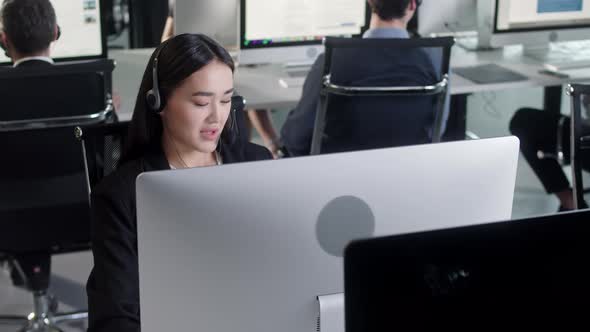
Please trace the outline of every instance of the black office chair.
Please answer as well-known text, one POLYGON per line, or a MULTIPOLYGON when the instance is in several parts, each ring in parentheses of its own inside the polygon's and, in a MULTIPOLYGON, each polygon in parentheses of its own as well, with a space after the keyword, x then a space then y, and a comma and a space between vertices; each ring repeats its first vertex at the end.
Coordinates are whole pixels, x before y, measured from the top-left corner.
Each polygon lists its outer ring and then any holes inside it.
POLYGON ((454 43, 453 38, 397 39, 369 39, 327 38, 324 43, 326 49, 323 73, 323 86, 316 119, 310 154, 340 152, 439 142, 442 136, 443 114, 449 83, 448 78, 451 49, 454 43))
POLYGON ((541 159, 556 160, 562 167, 571 164, 572 178, 573 181, 572 186, 574 197, 574 205, 577 210, 584 206, 584 195, 590 193, 590 188, 584 188, 583 183, 582 174, 583 168, 581 164, 581 154, 586 150, 590 149, 590 136, 584 136, 585 131, 583 129, 584 117, 582 113, 583 107, 587 107, 583 101, 590 100, 590 85, 576 84, 569 84, 566 89, 567 95, 571 97, 571 102, 570 121, 568 122, 566 117, 560 118, 557 127, 556 151, 537 151, 537 157, 541 159), (566 151, 564 148, 563 136, 567 125, 570 129, 570 151, 566 151))
POLYGON ((8 260, 13 283, 34 293, 34 311, 27 317, 0 316, 0 322, 22 322, 26 324, 20 331, 59 331, 55 324, 65 320, 78 320, 87 318, 86 311, 63 315, 56 315, 56 300, 47 293, 50 280, 51 255, 66 252, 90 249, 89 186, 86 178, 83 154, 73 135, 74 125, 98 123, 114 118, 111 97, 111 73, 115 65, 110 59, 41 67, 20 67, 0 72, 0 95, 2 102, 0 109, 0 150, 7 159, 0 167, 0 243, 0 260, 8 260))
POLYGON ((55 313, 57 303, 48 293, 50 278, 51 255, 90 249, 89 193, 85 175, 82 154, 78 144, 72 134, 73 130, 71 126, 60 127, 0 131, 0 150, 6 158, 0 167, 0 250, 9 260, 14 283, 33 293, 34 307, 32 314, 27 317, 1 316, 0 322, 17 323, 21 322, 26 324, 21 331, 60 331, 55 325, 61 321, 86 319, 87 314, 83 312, 60 315, 55 313))
POLYGON ((571 142, 571 154, 570 154, 572 173, 574 200, 574 206, 577 210, 583 206, 584 198, 584 194, 590 192, 588 189, 584 189, 582 175, 581 154, 590 152, 584 150, 590 150, 590 136, 584 136, 583 128, 582 124, 584 120, 589 121, 585 119, 582 113, 582 107, 589 107, 582 101, 590 99, 590 85, 574 84, 569 84, 566 91, 572 99, 571 106, 571 132, 570 136, 571 142))
POLYGON ((18 67, 8 70, 0 70, 0 98, 2 102, 0 106, 0 129, 34 128, 76 124, 90 124, 105 120, 114 116, 112 102, 112 72, 115 66, 112 60, 103 59, 99 60, 71 63, 62 63, 51 66, 35 67, 18 67))

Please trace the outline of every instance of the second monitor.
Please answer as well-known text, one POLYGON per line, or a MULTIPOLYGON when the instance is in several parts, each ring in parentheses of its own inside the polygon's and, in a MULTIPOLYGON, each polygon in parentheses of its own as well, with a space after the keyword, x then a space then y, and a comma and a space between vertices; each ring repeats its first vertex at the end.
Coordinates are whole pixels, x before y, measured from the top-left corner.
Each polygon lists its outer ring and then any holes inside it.
POLYGON ((590 246, 588 241, 590 210, 514 221, 366 240, 353 243, 347 248, 345 260, 346 308, 346 332, 382 331, 426 331, 435 326, 440 331, 555 331, 584 330, 589 326, 584 304, 590 295, 590 288, 587 281, 590 271, 587 261, 590 246))
POLYGON ((290 0, 241 0, 240 9, 240 64, 281 63, 306 64, 310 65, 323 50, 322 43, 323 38, 327 36, 351 36, 360 35, 367 24, 367 5, 366 0, 332 0, 312 1, 290 0))
POLYGON ((481 0, 478 4, 479 33, 480 45, 496 47, 514 44, 525 44, 525 52, 542 60, 549 49, 549 43, 564 41, 588 39, 590 32, 590 0, 481 0))

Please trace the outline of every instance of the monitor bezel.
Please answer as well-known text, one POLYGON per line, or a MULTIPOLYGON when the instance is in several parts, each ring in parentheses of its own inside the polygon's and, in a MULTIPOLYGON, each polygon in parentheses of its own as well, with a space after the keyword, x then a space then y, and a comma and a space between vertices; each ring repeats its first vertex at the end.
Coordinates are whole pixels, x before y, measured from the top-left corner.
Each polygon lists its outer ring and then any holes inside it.
POLYGON ((493 34, 512 34, 516 33, 537 32, 549 31, 562 30, 567 30, 586 29, 590 28, 590 23, 586 24, 568 25, 557 25, 540 27, 526 28, 502 29, 498 29, 499 13, 499 0, 494 0, 493 4, 495 9, 493 9, 494 15, 493 34))
MULTIPOLYGON (((299 41, 275 43, 263 44, 254 44, 244 45, 246 40, 245 36, 246 24, 246 0, 240 0, 239 13, 240 22, 239 23, 239 49, 244 50, 261 49, 270 48, 289 47, 298 46, 321 45, 324 39, 299 41)), ((365 5, 365 23, 361 30, 359 34, 352 35, 349 37, 359 37, 363 35, 369 28, 369 24, 371 15, 371 11, 367 2, 365 5)))
MULTIPOLYGON (((99 2, 100 14, 99 20, 101 25, 101 53, 94 55, 77 56, 71 57, 52 57, 53 61, 57 63, 63 62, 82 61, 102 59, 107 59, 108 55, 107 35, 106 26, 105 13, 106 7, 105 1, 101 0, 96 0, 99 2)), ((10 60, 8 61, 0 62, 0 67, 5 66, 11 66, 13 62, 10 60)))

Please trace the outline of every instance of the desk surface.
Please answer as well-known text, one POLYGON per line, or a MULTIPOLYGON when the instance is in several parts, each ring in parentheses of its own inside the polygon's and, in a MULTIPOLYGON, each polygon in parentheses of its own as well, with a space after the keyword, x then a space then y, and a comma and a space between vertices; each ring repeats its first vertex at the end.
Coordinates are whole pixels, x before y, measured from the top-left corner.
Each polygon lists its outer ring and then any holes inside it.
MULTIPOLYGON (((452 54, 451 67, 473 66, 482 64, 495 63, 526 76, 529 80, 509 83, 480 85, 472 82, 458 75, 452 75, 451 82, 451 94, 464 94, 511 89, 535 87, 556 86, 585 80, 581 78, 575 79, 565 78, 539 73, 543 66, 537 61, 524 56, 522 46, 512 46, 497 50, 472 52, 459 47, 455 46, 452 54)), ((293 108, 301 96, 301 87, 294 87, 284 88, 279 82, 279 78, 284 75, 281 65, 263 65, 256 67, 239 67, 235 76, 235 86, 237 91, 247 99, 248 106, 253 108, 274 109, 293 108)), ((120 119, 125 120, 130 119, 141 80, 152 49, 138 49, 134 50, 114 50, 110 52, 110 57, 117 61, 117 67, 113 74, 114 90, 120 94, 122 103, 119 111, 120 119)))

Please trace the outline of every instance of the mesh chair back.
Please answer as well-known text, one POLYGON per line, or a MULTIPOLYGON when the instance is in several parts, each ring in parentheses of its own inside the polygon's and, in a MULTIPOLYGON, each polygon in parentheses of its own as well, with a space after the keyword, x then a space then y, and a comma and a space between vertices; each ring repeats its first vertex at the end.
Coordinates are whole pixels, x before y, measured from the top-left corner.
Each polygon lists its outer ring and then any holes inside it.
POLYGON ((453 41, 449 39, 416 40, 394 39, 349 39, 331 38, 326 40, 326 52, 324 60, 324 87, 316 124, 317 135, 313 139, 312 154, 350 151, 427 143, 433 141, 435 126, 442 111, 447 90, 445 85, 430 91, 427 87, 435 87, 447 78, 450 51, 453 41))
POLYGON ((103 178, 111 173, 118 167, 128 130, 129 122, 119 122, 117 123, 107 123, 96 125, 76 128, 76 136, 81 143, 81 151, 83 151, 84 157, 86 164, 86 174, 90 188, 92 188, 100 182, 103 178))
POLYGON ((89 195, 84 168, 83 158, 77 142, 72 134, 73 126, 48 128, 0 131, 0 149, 5 157, 0 166, 0 227, 0 251, 13 254, 29 252, 65 251, 88 247, 90 239, 89 228, 89 195))
POLYGON ((113 60, 98 60, 89 62, 56 64, 52 66, 32 67, 18 67, 8 70, 0 71, 0 97, 3 102, 0 108, 0 127, 29 126, 33 123, 49 123, 59 121, 79 122, 97 120, 103 120, 110 111, 111 72, 114 68, 113 60))

